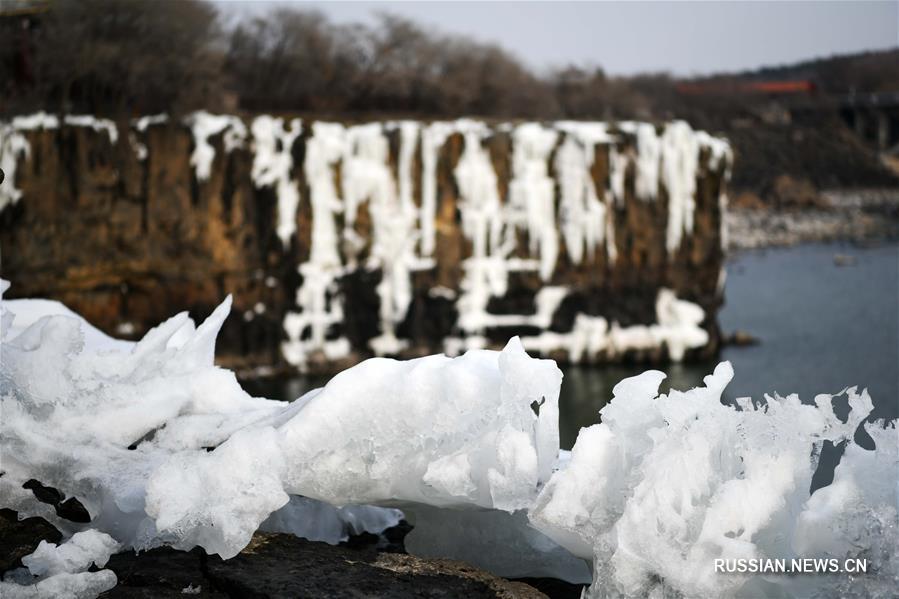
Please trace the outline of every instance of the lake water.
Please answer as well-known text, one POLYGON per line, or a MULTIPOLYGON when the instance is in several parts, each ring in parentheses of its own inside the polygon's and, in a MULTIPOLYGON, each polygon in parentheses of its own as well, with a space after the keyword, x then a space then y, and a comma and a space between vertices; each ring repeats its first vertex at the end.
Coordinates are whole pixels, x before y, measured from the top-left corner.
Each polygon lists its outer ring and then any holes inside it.
MULTIPOLYGON (((736 375, 726 392, 727 399, 745 396, 760 397, 765 393, 798 393, 804 401, 810 401, 819 393, 837 393, 849 386, 867 387, 875 403, 874 417, 896 418, 899 414, 899 244, 864 248, 841 244, 816 244, 793 247, 740 252, 727 263, 726 304, 718 316, 723 331, 745 330, 760 340, 758 346, 728 347, 721 352, 721 360, 731 360, 736 375)), ((611 397, 611 390, 620 379, 643 372, 645 365, 618 365, 599 367, 565 367, 560 403, 561 446, 570 449, 580 428, 598 422, 598 411, 611 397)), ((247 382, 244 387, 254 395, 290 400, 323 383, 323 379, 298 378, 247 382)), ((704 364, 674 364, 661 368, 669 375, 661 389, 688 389, 702 384, 702 378, 713 370, 715 362, 704 364)))

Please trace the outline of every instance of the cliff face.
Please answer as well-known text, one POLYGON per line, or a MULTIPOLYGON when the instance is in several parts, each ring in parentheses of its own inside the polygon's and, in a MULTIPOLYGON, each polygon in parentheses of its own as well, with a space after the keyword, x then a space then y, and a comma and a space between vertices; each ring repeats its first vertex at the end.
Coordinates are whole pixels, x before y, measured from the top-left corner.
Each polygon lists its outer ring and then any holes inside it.
POLYGON ((57 298, 107 332, 133 338, 180 309, 205 317, 227 292, 234 294, 234 314, 226 324, 217 352, 222 362, 237 368, 282 367, 331 371, 373 354, 403 356, 503 345, 511 335, 520 335, 527 349, 562 360, 664 359, 714 352, 719 342, 715 314, 720 304, 723 193, 731 156, 725 143, 676 122, 660 127, 634 123, 531 123, 492 126, 477 121, 373 123, 349 126, 260 116, 251 120, 197 113, 178 123, 161 117, 117 124, 89 118, 35 115, 0 124, 0 162, 8 177, 0 188, 0 242, 3 278, 13 282, 8 296, 57 298))

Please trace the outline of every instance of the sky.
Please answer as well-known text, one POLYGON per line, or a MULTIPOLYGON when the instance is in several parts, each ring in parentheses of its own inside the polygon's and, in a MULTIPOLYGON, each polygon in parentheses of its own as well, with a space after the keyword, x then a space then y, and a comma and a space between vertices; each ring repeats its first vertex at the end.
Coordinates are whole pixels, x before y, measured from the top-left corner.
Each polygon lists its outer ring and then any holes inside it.
POLYGON ((565 65, 600 66, 608 73, 618 75, 665 71, 678 75, 700 75, 792 63, 806 59, 899 46, 899 1, 775 1, 653 2, 629 1, 603 2, 318 2, 251 0, 215 0, 224 13, 248 17, 284 4, 321 11, 335 23, 374 23, 379 12, 388 12, 409 18, 432 30, 469 36, 475 40, 500 44, 538 72, 565 65))

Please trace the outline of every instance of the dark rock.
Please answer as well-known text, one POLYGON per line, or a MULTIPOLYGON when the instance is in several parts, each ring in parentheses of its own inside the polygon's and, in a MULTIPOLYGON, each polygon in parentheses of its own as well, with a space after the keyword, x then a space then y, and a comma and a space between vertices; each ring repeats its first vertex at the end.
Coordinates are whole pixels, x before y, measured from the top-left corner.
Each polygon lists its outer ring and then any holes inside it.
POLYGON ((551 578, 523 578, 515 580, 535 588, 552 599, 580 599, 582 592, 586 585, 571 583, 562 580, 551 578))
POLYGON ((257 534, 249 546, 236 557, 225 562, 214 556, 207 559, 207 573, 218 589, 222 589, 232 596, 266 599, 302 597, 377 597, 381 598, 418 597, 475 597, 492 598, 498 596, 485 582, 468 577, 429 572, 397 571, 378 566, 378 554, 372 549, 355 550, 307 541, 288 535, 265 535, 257 534))
POLYGON ((62 538, 61 533, 43 518, 35 517, 20 520, 16 512, 8 509, 0 509, 0 574, 15 568, 22 567, 21 558, 32 553, 42 540, 58 544, 62 538))
POLYGON ((165 547, 138 554, 126 553, 113 556, 106 567, 114 571, 119 579, 118 586, 100 596, 107 599, 138 597, 229 597, 274 599, 279 598, 337 598, 348 597, 393 598, 470 598, 539 599, 547 596, 522 582, 512 582, 493 576, 466 564, 449 560, 425 560, 406 555, 375 552, 373 547, 357 549, 308 541, 291 535, 257 533, 249 545, 234 558, 224 561, 216 556, 207 556, 199 549, 184 553, 165 547), (197 594, 183 593, 186 588, 197 594))
POLYGON ((204 563, 207 557, 199 548, 189 552, 180 551, 165 547, 139 553, 129 552, 113 555, 105 567, 114 571, 118 579, 117 586, 100 596, 109 599, 151 598, 155 599, 195 597, 200 599, 211 598, 225 598, 229 595, 216 589, 206 577, 204 563), (195 593, 182 593, 186 588, 190 591, 199 590, 195 593))
POLYGON ((756 345, 760 342, 758 338, 747 332, 741 330, 737 330, 732 333, 724 337, 723 342, 725 345, 734 346, 749 346, 756 345))
POLYGON ((31 478, 22 485, 25 489, 31 490, 38 501, 55 506, 64 499, 64 495, 61 492, 54 488, 45 486, 41 482, 31 478))
POLYGON ((37 499, 41 502, 54 506, 56 512, 59 517, 73 522, 82 523, 87 523, 91 521, 91 517, 88 511, 78 499, 74 497, 66 498, 65 494, 55 488, 47 486, 40 482, 34 479, 30 479, 23 484, 23 488, 31 490, 37 499))
POLYGON ((82 505, 78 499, 72 497, 60 503, 56 506, 57 515, 72 522, 87 523, 91 521, 91 517, 86 508, 82 505))

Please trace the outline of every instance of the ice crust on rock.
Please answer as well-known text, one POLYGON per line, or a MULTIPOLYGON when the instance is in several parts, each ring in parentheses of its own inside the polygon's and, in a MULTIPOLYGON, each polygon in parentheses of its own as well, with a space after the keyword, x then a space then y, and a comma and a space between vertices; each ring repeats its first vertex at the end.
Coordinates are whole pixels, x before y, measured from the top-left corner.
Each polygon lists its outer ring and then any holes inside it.
POLYGON ((251 174, 256 187, 273 187, 278 199, 277 234, 285 247, 296 230, 296 215, 300 200, 300 194, 297 182, 292 176, 293 162, 292 150, 294 143, 302 131, 301 119, 291 119, 286 127, 283 119, 264 115, 255 118, 250 126, 255 150, 251 174))
POLYGON ((786 597, 841 596, 890 596, 899 580, 896 557, 897 439, 895 424, 874 423, 865 427, 876 441, 874 452, 854 444, 853 435, 873 407, 867 392, 845 391, 852 410, 846 423, 834 415, 831 396, 819 395, 814 405, 802 404, 797 396, 767 398, 759 404, 742 398, 735 407, 720 403, 721 393, 734 374, 729 363, 722 363, 700 388, 656 397, 664 374, 653 370, 616 385, 613 401, 601 410, 602 423, 581 430, 567 466, 553 475, 530 512, 530 520, 537 528, 576 555, 593 560, 593 583, 589 597, 705 596, 740 597, 779 594, 786 597), (714 574, 714 559, 829 557, 867 557, 876 571, 849 581, 848 577, 714 574), (848 444, 832 484, 808 494, 821 444, 826 440, 848 444))
POLYGON ((196 179, 201 182, 209 179, 215 154, 215 149, 210 142, 210 138, 216 135, 223 134, 224 149, 229 152, 238 147, 242 147, 247 137, 247 127, 239 117, 228 115, 216 115, 203 111, 198 111, 186 117, 185 122, 192 130, 194 141, 194 149, 190 159, 190 164, 195 170, 196 179))
MULTIPOLYGON (((258 115, 248 127, 239 117, 198 111, 182 119, 194 137, 190 162, 199 183, 210 178, 216 155, 214 137, 221 136, 225 153, 250 145, 254 186, 272 189, 277 198, 276 233, 286 249, 296 233, 298 207, 307 201, 312 215, 309 259, 295 266, 302 282, 282 324, 286 337, 280 348, 286 361, 305 371, 317 360, 352 360, 354 348, 379 356, 399 356, 411 343, 398 334, 412 302, 414 273, 436 268, 438 188, 445 183, 437 165, 451 139, 462 138, 462 154, 449 173, 457 189, 461 230, 472 251, 462 256, 460 288, 452 290, 457 319, 444 347, 449 354, 487 346, 488 329, 505 320, 487 311, 491 299, 506 296, 510 275, 534 271, 547 286, 553 286, 556 266, 564 252, 573 265, 604 257, 611 264, 617 259, 615 211, 624 208, 626 174, 635 171, 634 194, 642 201, 656 201, 663 191, 668 200, 668 220, 663 234, 669 255, 673 256, 692 232, 697 178, 702 168, 728 170, 732 159, 728 143, 677 121, 658 126, 647 123, 558 122, 509 124, 493 127, 474 119, 426 123, 405 121, 349 125, 258 115), (379 331, 366 348, 355 348, 339 329, 345 311, 338 280, 362 268, 378 272, 379 331), (511 142, 511 176, 507 193, 501 196, 498 177, 486 143, 491 136, 508 134, 511 142), (371 237, 363 237, 356 229, 358 212, 365 209, 370 217, 371 237), (608 156, 608 181, 597 181, 594 166, 603 153, 608 156), (293 145, 303 144, 303 165, 293 164, 293 145), (307 186, 298 185, 301 171, 307 186)), ((30 156, 29 131, 67 126, 88 127, 116 143, 119 133, 113 122, 82 115, 57 116, 40 113, 0 122, 0 163, 8 178, 0 187, 0 210, 20 200, 21 192, 16 186, 16 167, 30 156)), ((562 338, 545 328, 538 341, 530 338, 527 348, 538 351, 584 345, 570 340, 587 338, 587 347, 572 359, 591 358, 614 326, 598 316, 584 315, 562 338)), ((147 157, 146 128, 169 120, 165 114, 134 118, 126 137, 140 161, 147 157)), ((657 336, 639 330, 621 342, 658 342, 657 336)), ((669 344, 669 356, 677 360, 682 352, 669 344)), ((727 200, 722 190, 720 204, 723 211, 727 200)))
POLYGON ((77 533, 60 545, 42 541, 33 553, 21 559, 28 572, 17 573, 17 583, 6 580, 0 583, 0 595, 7 599, 55 599, 60 598, 91 599, 114 587, 117 581, 115 573, 110 570, 87 571, 93 564, 102 569, 108 561, 110 556, 119 550, 119 544, 108 535, 92 529, 77 533))
MULTIPOLYGON (((580 313, 576 315, 573 328, 567 333, 544 331, 540 335, 521 338, 525 348, 545 355, 557 350, 567 350, 569 360, 574 363, 594 358, 601 353, 608 357, 619 356, 631 351, 666 347, 670 358, 675 361, 680 361, 688 350, 704 346, 708 341, 708 333, 700 326, 705 319, 705 313, 701 307, 691 302, 677 298, 672 290, 661 288, 655 302, 657 323, 649 325, 634 325, 622 327, 616 322, 609 323, 605 318, 591 316, 580 313)), ((561 302, 563 296, 556 301, 561 302)))

